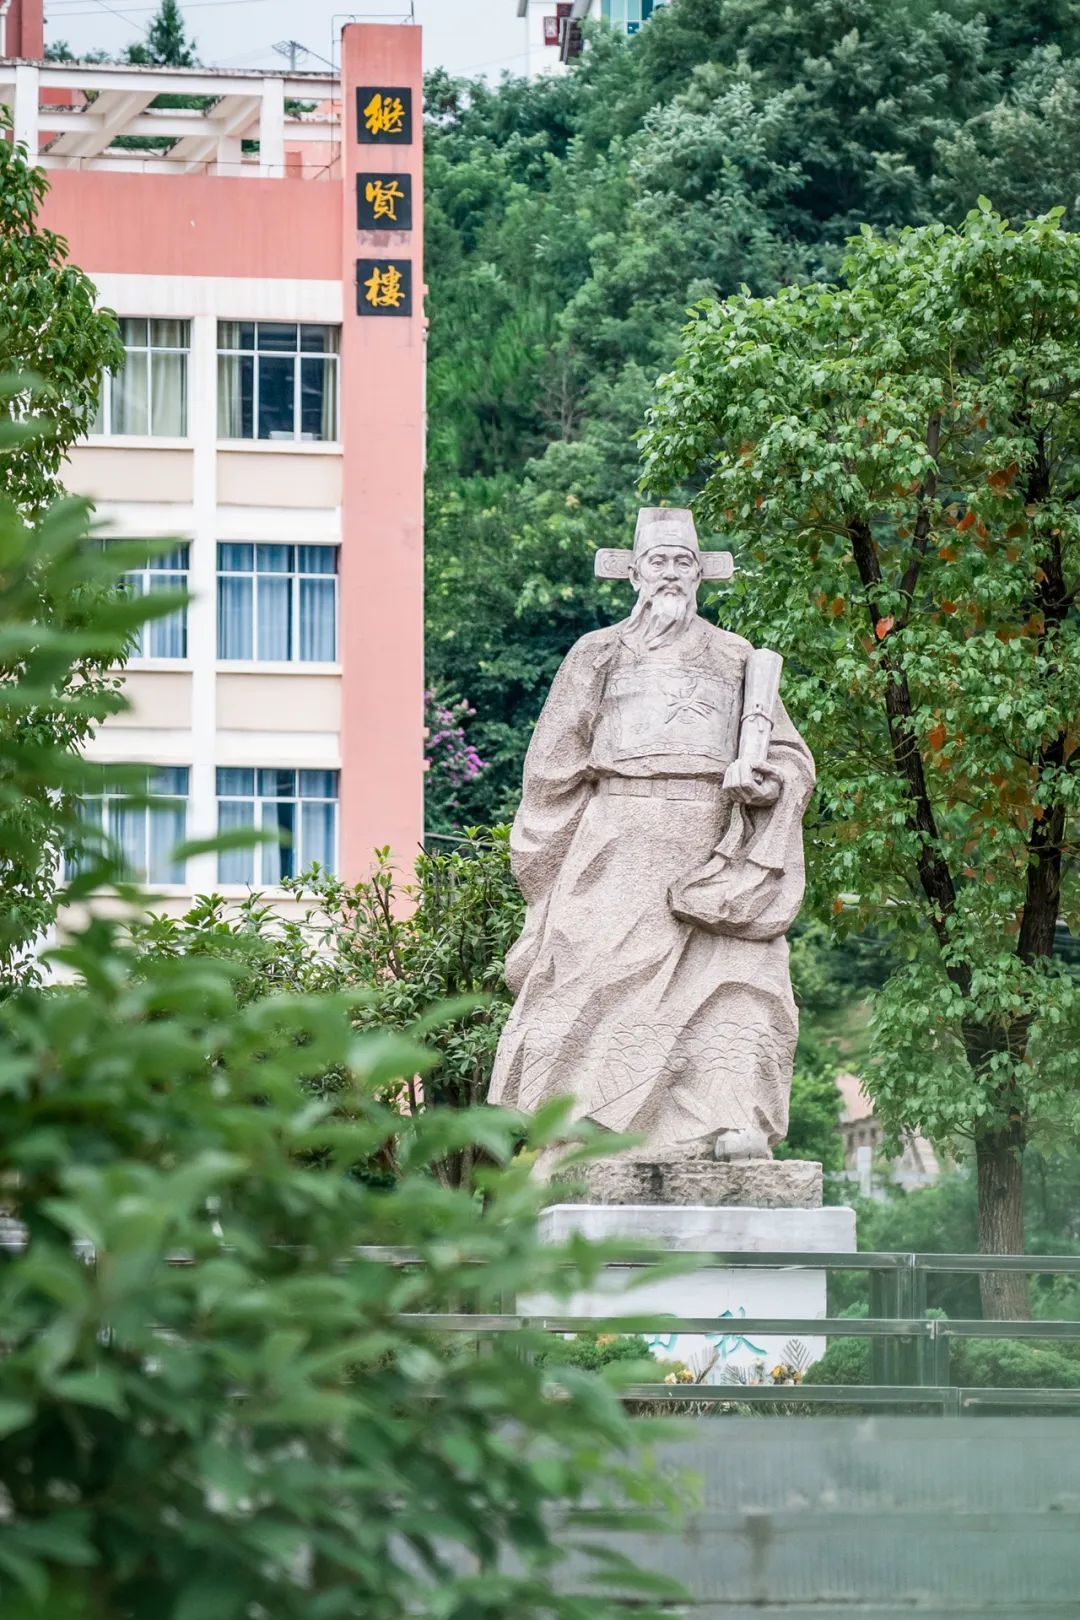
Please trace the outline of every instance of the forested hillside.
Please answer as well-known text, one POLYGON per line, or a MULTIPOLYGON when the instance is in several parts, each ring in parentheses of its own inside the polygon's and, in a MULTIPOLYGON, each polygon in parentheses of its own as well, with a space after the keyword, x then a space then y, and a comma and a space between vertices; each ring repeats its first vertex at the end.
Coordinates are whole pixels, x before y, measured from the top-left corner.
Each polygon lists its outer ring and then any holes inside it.
POLYGON ((834 274, 845 239, 865 221, 881 228, 962 218, 981 193, 1017 220, 1075 200, 1080 185, 1080 4, 1069 0, 799 0, 675 0, 630 42, 597 28, 582 59, 565 78, 487 86, 432 75, 427 96, 427 223, 431 326, 428 599, 428 677, 444 698, 461 697, 477 709, 468 736, 490 767, 459 788, 457 819, 488 823, 512 811, 530 727, 559 660, 576 636, 626 609, 625 586, 594 584, 591 553, 597 544, 629 543, 638 472, 637 437, 654 379, 673 360, 686 307, 699 297, 834 274))

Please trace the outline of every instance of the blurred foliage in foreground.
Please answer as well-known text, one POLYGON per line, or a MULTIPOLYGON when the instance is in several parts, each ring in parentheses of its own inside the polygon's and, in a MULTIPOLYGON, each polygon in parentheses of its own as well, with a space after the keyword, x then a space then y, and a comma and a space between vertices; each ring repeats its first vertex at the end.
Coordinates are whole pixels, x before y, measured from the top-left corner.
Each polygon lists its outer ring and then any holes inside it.
MULTIPOLYGON (((424 1075, 433 1055, 407 1036, 353 1025, 355 994, 315 993, 281 979, 266 995, 237 995, 246 968, 228 951, 147 956, 109 910, 142 897, 117 882, 108 857, 55 793, 79 768, 65 741, 17 722, 46 701, 63 718, 82 701, 70 675, 88 646, 125 640, 138 604, 106 590, 88 628, 42 612, 42 601, 76 596, 127 563, 87 540, 84 514, 63 506, 30 526, 0 505, 0 635, 13 660, 0 692, 0 807, 13 828, 18 794, 30 793, 40 815, 23 823, 28 854, 51 805, 58 819, 49 834, 81 857, 67 942, 52 954, 73 982, 13 989, 0 1003, 0 1185, 7 1222, 0 1285, 0 1606, 5 1620, 232 1620, 250 1616, 438 1620, 594 1620, 617 1610, 594 1586, 617 1562, 586 1561, 577 1596, 555 1586, 565 1555, 614 1508, 624 1524, 673 1496, 651 1472, 610 1381, 568 1365, 537 1366, 522 1335, 500 1335, 481 1358, 466 1336, 439 1335, 401 1314, 479 1309, 531 1287, 557 1294, 590 1284, 602 1255, 579 1242, 564 1251, 539 1244, 535 1216, 543 1195, 510 1156, 525 1131, 536 1148, 564 1126, 554 1111, 530 1122, 492 1109, 400 1111, 387 1103, 408 1075, 424 1075), (453 1153, 483 1156, 487 1166, 457 1186, 442 1185, 430 1168, 453 1153), (390 1150, 397 1179, 381 1187, 351 1173, 390 1150), (414 1250, 418 1265, 394 1266, 386 1245, 414 1250), (330 1072, 338 1078, 332 1095, 309 1083, 330 1072), (48 584, 47 597, 21 584, 34 575, 48 584)), ((619 1586, 635 1591, 633 1570, 618 1566, 619 1586)))

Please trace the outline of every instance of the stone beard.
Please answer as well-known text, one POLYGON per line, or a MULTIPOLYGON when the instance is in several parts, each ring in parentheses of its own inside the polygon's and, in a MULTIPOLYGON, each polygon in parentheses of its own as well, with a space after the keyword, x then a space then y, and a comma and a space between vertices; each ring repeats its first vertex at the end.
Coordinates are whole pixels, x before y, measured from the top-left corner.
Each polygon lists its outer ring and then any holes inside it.
POLYGON ((748 698, 750 643, 699 618, 695 605, 703 565, 689 513, 649 510, 641 514, 629 576, 639 593, 635 608, 624 622, 582 637, 561 665, 529 746, 520 807, 511 834, 512 866, 528 907, 523 932, 507 958, 505 977, 517 997, 498 1047, 489 1100, 532 1111, 552 1096, 571 1094, 577 1114, 612 1130, 644 1134, 649 1157, 760 1156, 785 1135, 797 1025, 784 935, 797 913, 803 891, 802 816, 814 783, 813 759, 777 699, 770 721, 748 698), (763 740, 755 754, 752 733, 756 724, 763 740))

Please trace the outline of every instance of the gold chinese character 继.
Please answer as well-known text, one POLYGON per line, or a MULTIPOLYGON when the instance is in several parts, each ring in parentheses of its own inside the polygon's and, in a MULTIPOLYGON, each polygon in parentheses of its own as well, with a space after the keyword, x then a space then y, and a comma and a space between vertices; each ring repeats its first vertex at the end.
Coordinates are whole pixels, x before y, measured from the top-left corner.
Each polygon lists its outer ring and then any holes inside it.
POLYGON ((364 284, 366 301, 374 307, 384 307, 397 308, 402 302, 405 296, 401 273, 395 265, 388 265, 383 271, 376 266, 364 284))
POLYGON ((397 220, 396 203, 404 200, 404 194, 396 178, 387 183, 379 179, 366 182, 365 198, 373 208, 373 215, 375 219, 385 218, 393 222, 397 220))
POLYGON ((386 134, 399 134, 403 131, 404 107, 400 98, 393 96, 383 96, 381 92, 375 92, 364 109, 365 127, 371 135, 386 134))

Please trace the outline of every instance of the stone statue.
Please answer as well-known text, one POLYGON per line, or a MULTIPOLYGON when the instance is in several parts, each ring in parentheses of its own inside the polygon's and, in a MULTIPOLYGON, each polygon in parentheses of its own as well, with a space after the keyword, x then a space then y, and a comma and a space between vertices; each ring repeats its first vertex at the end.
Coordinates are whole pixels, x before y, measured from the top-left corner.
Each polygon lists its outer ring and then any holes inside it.
POLYGON ((517 998, 499 1043, 489 1100, 531 1111, 555 1095, 572 1094, 578 1114, 614 1131, 641 1133, 650 1159, 762 1159, 785 1134, 797 1021, 784 934, 798 913, 804 885, 801 819, 814 785, 813 758, 778 700, 780 658, 698 617, 697 594, 701 579, 731 577, 730 554, 701 552, 689 510, 642 509, 632 552, 600 551, 595 566, 600 577, 629 578, 639 594, 628 619, 580 638, 562 663, 534 732, 525 762, 523 796, 511 835, 512 869, 528 906, 523 932, 506 959, 506 979, 517 998))

